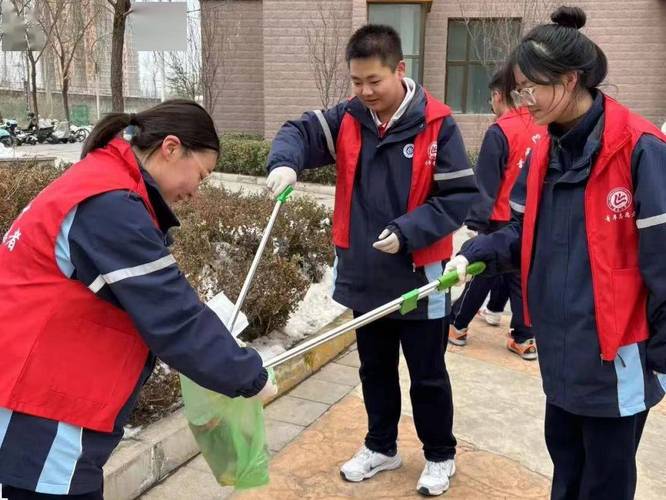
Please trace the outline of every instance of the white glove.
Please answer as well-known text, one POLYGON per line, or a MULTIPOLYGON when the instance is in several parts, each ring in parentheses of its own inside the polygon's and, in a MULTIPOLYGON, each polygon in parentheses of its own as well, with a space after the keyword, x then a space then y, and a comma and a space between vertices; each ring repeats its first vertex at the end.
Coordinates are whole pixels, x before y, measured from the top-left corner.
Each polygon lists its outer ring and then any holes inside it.
POLYGON ((266 182, 266 186, 271 192, 274 198, 276 198, 289 186, 294 186, 297 181, 297 173, 292 167, 281 166, 273 169, 268 176, 266 182))
POLYGON ((444 273, 452 271, 456 271, 458 275, 459 279, 457 284, 460 285, 466 282, 471 280, 471 275, 467 275, 466 271, 469 261, 465 257, 461 255, 457 255, 447 263, 444 269, 444 273))
POLYGON ((477 236, 478 232, 467 227, 466 228, 466 234, 468 238, 473 238, 473 237, 477 236))
POLYGON ((268 377, 266 383, 259 393, 256 396, 264 403, 265 403, 275 396, 278 392, 278 388, 277 384, 274 380, 274 374, 272 373, 272 369, 269 369, 268 377))
POLYGON ((393 254, 397 253, 400 249, 400 241, 397 235, 389 230, 385 228, 379 236, 377 241, 373 243, 373 247, 378 250, 386 253, 393 254))

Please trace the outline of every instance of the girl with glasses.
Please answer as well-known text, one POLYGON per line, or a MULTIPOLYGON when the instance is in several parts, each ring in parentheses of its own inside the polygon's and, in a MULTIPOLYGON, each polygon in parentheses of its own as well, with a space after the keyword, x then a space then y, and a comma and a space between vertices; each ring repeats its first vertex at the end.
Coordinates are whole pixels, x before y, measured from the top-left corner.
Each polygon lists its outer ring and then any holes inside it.
POLYGON ((512 222, 499 231, 472 239, 447 267, 458 270, 462 277, 467 261, 486 260, 492 273, 520 268, 525 322, 531 325, 539 348, 540 367, 546 396, 545 439, 554 467, 551 499, 632 499, 636 488, 636 453, 649 409, 663 398, 666 385, 666 238, 666 138, 657 127, 598 89, 607 74, 607 59, 602 49, 580 31, 587 18, 580 8, 562 6, 551 15, 552 23, 538 26, 524 37, 509 57, 504 94, 516 106, 526 107, 536 123, 548 127, 548 134, 534 147, 511 194, 512 222))

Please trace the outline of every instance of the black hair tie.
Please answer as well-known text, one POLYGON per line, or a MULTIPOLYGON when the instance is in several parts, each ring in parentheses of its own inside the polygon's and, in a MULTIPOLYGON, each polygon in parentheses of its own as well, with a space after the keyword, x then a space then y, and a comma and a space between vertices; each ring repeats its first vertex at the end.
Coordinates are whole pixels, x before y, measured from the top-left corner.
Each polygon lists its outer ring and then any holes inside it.
POLYGON ((128 114, 129 118, 129 125, 137 125, 136 116, 136 114, 134 113, 130 113, 128 114))

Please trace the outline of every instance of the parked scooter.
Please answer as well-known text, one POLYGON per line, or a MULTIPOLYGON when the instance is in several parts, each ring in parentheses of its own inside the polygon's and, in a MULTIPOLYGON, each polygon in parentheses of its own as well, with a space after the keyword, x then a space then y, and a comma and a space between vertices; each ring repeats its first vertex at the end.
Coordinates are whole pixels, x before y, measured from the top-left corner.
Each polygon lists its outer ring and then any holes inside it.
POLYGON ((13 147, 18 144, 15 135, 15 131, 17 124, 15 120, 8 120, 4 119, 0 124, 0 142, 6 147, 13 147))
POLYGON ((3 146, 8 147, 13 147, 16 143, 16 141, 14 137, 4 128, 0 128, 0 142, 3 146))
POLYGON ((18 128, 16 130, 16 135, 17 145, 22 145, 26 144, 30 145, 34 145, 38 143, 37 137, 34 133, 18 128))
POLYGON ((74 125, 70 125, 70 133, 74 138, 78 142, 84 142, 92 130, 92 126, 81 126, 81 127, 74 125))
POLYGON ((75 137, 71 135, 69 121, 59 121, 61 122, 56 122, 51 135, 45 140, 52 144, 56 144, 72 142, 76 141, 75 137))

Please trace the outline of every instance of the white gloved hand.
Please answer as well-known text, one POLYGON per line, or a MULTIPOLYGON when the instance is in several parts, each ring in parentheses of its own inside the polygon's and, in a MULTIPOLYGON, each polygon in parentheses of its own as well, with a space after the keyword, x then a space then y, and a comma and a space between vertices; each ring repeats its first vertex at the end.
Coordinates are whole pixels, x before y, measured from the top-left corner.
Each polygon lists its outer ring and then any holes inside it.
POLYGON ((266 383, 259 393, 258 392, 256 396, 264 403, 265 403, 275 396, 278 392, 278 387, 271 369, 269 369, 268 377, 266 383))
POLYGON ((269 174, 266 181, 266 187, 270 190, 273 197, 276 198, 289 186, 294 186, 297 181, 297 173, 292 167, 281 166, 273 169, 269 174))
POLYGON ((471 276, 466 274, 466 270, 469 263, 468 259, 461 255, 457 255, 447 263, 444 269, 444 273, 452 271, 456 271, 458 275, 459 279, 457 284, 460 285, 466 282, 471 280, 471 276))
POLYGON ((373 247, 378 250, 386 253, 393 254, 397 253, 400 249, 400 241, 397 235, 389 230, 385 228, 379 236, 377 241, 373 243, 373 247))
POLYGON ((466 228, 466 234, 468 238, 472 238, 477 236, 478 234, 478 232, 467 227, 466 228))

